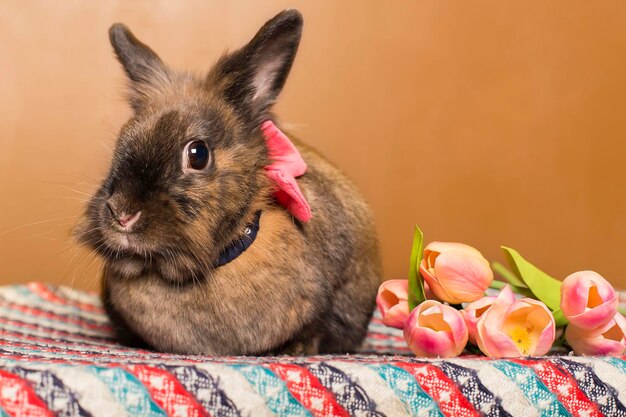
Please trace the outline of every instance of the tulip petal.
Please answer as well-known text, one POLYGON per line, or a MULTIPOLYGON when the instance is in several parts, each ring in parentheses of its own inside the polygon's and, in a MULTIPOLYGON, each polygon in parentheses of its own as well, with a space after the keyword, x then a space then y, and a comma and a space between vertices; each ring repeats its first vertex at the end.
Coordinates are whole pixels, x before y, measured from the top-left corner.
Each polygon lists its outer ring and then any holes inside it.
POLYGON ((408 295, 408 280, 390 280, 382 283, 379 289, 376 300, 377 305, 382 317, 383 324, 392 327, 402 329, 405 321, 409 314, 408 295))
POLYGON ((425 256, 427 252, 431 252, 442 253, 450 251, 462 252, 472 256, 482 258, 483 256, 478 250, 468 245, 460 243, 452 242, 441 242, 435 241, 430 243, 424 248, 425 256))
POLYGON ((444 320, 444 314, 438 306, 433 306, 422 310, 418 320, 420 327, 426 327, 438 332, 446 332, 450 333, 451 331, 450 325, 444 320))
POLYGON ((417 356, 426 357, 451 357, 458 356, 455 349, 453 341, 451 340, 448 332, 438 332, 428 328, 419 327, 414 329, 414 330, 407 339, 407 343, 410 348, 417 356))
POLYGON ((399 329, 403 329, 406 319, 409 314, 409 306, 407 301, 402 301, 397 304, 389 309, 381 321, 387 326, 399 329))
POLYGON ((519 355, 519 351, 514 343, 508 335, 501 331, 508 308, 515 300, 515 295, 507 284, 500 292, 489 310, 483 314, 477 323, 477 344, 483 353, 492 357, 507 357, 519 355))
POLYGON ((541 333, 538 339, 534 348, 529 355, 536 356, 541 356, 545 355, 549 352, 553 345, 555 340, 556 334, 556 326, 546 326, 541 333))
POLYGON ((379 293, 384 290, 388 292, 400 300, 408 300, 408 280, 404 279, 397 279, 395 280, 388 280, 383 282, 379 288, 379 293))
POLYGON ((537 335, 535 343, 530 351, 529 355, 539 356, 547 354, 551 348, 554 342, 556 334, 556 328, 554 316, 543 302, 534 299, 524 298, 517 301, 530 306, 533 310, 527 317, 528 326, 533 328, 537 335))
POLYGON ((617 311, 618 305, 618 297, 616 292, 609 282, 600 275, 593 271, 580 271, 567 276, 561 286, 561 295, 560 306, 563 313, 570 323, 578 327, 590 330, 598 327, 606 323, 611 320, 617 311))
POLYGON ((408 345, 416 355, 430 357, 451 357, 458 356, 464 348, 467 341, 467 329, 459 312, 450 306, 444 305, 434 300, 426 300, 413 310, 406 321, 404 329, 404 335, 408 345))
POLYGON ((613 298, 597 306, 587 310, 580 314, 567 316, 569 322, 574 324, 579 327, 586 329, 591 329, 596 328, 606 323, 608 318, 614 316, 617 310, 619 301, 617 294, 613 298))
POLYGON ((440 285, 444 289, 445 293, 441 295, 436 293, 435 289, 431 288, 435 294, 439 296, 445 301, 455 304, 474 301, 482 297, 493 280, 493 273, 490 268, 489 263, 483 258, 471 257, 462 252, 444 252, 439 255, 435 264, 435 275, 440 285))
POLYGON ((442 305, 442 309, 444 321, 448 324, 455 346, 461 346, 461 350, 458 352, 460 353, 467 343, 468 339, 468 330, 466 325, 459 311, 452 307, 446 305, 442 305))
POLYGON ((438 299, 442 299, 439 294, 442 294, 447 297, 445 290, 440 284, 435 275, 430 271, 434 271, 432 269, 428 269, 423 259, 420 265, 420 273, 429 289, 432 294, 438 299))
POLYGON ((519 351, 514 343, 509 336, 502 332, 481 324, 479 320, 477 336, 477 345, 484 354, 490 357, 513 357, 520 356, 519 351))
POLYGON ((590 330, 584 329, 571 324, 566 328, 565 337, 568 343, 577 355, 605 355, 618 356, 626 353, 626 320, 622 314, 618 313, 609 322, 598 328, 590 330))
POLYGON ((481 317, 477 323, 477 331, 476 340, 479 347, 486 355, 496 357, 509 357, 524 356, 547 353, 551 347, 555 337, 555 325, 554 318, 544 303, 537 300, 527 298, 515 301, 515 296, 507 284, 496 298, 492 305, 481 317))
POLYGON ((484 297, 465 306, 460 312, 463 317, 468 329, 469 340, 472 344, 476 344, 477 327, 477 323, 483 313, 487 311, 492 305, 496 298, 495 296, 487 296, 489 297, 484 297))

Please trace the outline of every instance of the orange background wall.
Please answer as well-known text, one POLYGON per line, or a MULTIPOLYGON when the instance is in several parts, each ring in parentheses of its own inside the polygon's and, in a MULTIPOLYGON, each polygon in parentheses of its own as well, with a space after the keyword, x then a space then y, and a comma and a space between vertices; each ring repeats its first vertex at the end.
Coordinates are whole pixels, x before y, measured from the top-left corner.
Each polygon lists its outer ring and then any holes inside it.
POLYGON ((122 98, 124 78, 108 43, 107 30, 111 23, 121 20, 174 67, 203 71, 227 48, 236 48, 248 40, 263 22, 285 7, 298 7, 305 15, 305 31, 300 53, 276 111, 294 133, 323 152, 354 179, 374 208, 383 248, 385 278, 405 277, 413 224, 421 225, 428 239, 463 241, 478 247, 489 259, 500 259, 498 244, 512 246, 559 279, 579 269, 593 269, 625 288, 626 194, 626 148, 624 116, 626 101, 626 4, 621 1, 556 1, 552 2, 502 1, 463 2, 441 1, 216 2, 206 1, 7 1, 0 2, 0 283, 40 280, 96 289, 98 261, 73 243, 68 234, 86 199, 106 172, 116 132, 130 113, 122 98))

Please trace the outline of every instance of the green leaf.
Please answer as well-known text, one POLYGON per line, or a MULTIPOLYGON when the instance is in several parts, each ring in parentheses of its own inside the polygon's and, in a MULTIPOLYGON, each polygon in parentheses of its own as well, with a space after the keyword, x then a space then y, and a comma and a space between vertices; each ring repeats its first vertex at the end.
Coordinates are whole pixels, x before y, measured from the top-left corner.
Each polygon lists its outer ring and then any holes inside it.
POLYGON ((408 301, 410 310, 412 310, 423 301, 425 300, 425 296, 423 282, 423 278, 419 271, 419 266, 421 262, 423 254, 423 233, 416 224, 413 241, 410 260, 409 279, 409 292, 408 301))
POLYGON ((500 290, 506 286, 506 285, 510 285, 509 286, 514 293, 522 295, 526 297, 534 297, 533 293, 526 287, 517 287, 508 283, 501 281, 493 280, 489 287, 493 289, 500 290))
POLYGON ((561 327, 565 326, 569 323, 560 309, 553 311, 553 315, 555 320, 556 327, 561 327))
POLYGON ((490 288, 500 290, 506 286, 508 284, 502 281, 494 280, 493 280, 489 287, 490 288))
POLYGON ((561 282, 542 271, 526 260, 514 249, 503 246, 501 247, 511 268, 516 275, 521 278, 528 288, 531 290, 535 297, 547 305, 553 312, 560 309, 560 292, 561 282))
POLYGON ((491 266, 493 270, 509 282, 513 286, 523 288, 528 288, 520 278, 502 264, 498 262, 492 262, 491 266))

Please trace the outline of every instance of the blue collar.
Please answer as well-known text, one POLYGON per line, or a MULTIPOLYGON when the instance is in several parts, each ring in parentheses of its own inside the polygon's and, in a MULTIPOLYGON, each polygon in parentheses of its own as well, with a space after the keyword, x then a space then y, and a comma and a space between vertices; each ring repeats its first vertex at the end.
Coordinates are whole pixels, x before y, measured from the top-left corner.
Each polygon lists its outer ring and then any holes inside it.
POLYGON ((246 251, 256 238, 260 225, 260 221, 261 211, 258 211, 255 215, 254 221, 244 228, 243 235, 236 239, 222 251, 215 267, 220 267, 234 260, 245 251, 246 251))

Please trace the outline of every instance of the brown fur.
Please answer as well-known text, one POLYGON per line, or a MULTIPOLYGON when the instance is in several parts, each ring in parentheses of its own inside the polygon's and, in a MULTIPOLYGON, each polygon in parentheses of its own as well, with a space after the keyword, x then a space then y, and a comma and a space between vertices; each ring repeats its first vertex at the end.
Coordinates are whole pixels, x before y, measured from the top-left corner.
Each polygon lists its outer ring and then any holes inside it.
POLYGON ((104 303, 123 343, 144 344, 161 351, 191 354, 229 355, 275 353, 304 354, 353 351, 362 342, 373 307, 380 274, 380 264, 374 224, 368 207, 350 181, 312 149, 298 142, 297 146, 308 165, 308 172, 297 181, 312 208, 313 219, 301 224, 271 198, 272 190, 263 168, 269 161, 259 124, 271 117, 270 109, 286 79, 300 39, 302 21, 299 13, 290 9, 270 20, 247 46, 221 58, 205 78, 170 71, 150 49, 138 41, 123 25, 113 25, 110 39, 131 81, 131 103, 136 113, 120 132, 109 176, 89 204, 77 233, 78 238, 99 252, 105 259, 103 294, 104 303), (236 239, 261 209, 259 234, 250 247, 232 262, 216 268, 218 254, 236 239), (182 148, 191 140, 205 140, 212 152, 212 162, 201 172, 182 174, 182 148), (130 233, 119 230, 106 204, 110 199, 127 213, 143 212, 130 233), (122 235, 129 239, 129 246, 122 244, 122 235))

